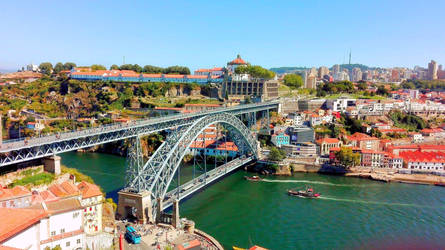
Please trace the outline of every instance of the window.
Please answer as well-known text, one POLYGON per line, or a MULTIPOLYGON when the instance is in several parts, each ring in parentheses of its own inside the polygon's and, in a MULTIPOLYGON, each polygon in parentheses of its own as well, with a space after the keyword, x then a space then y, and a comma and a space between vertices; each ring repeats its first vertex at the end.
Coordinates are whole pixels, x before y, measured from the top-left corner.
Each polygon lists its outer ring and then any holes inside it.
POLYGON ((51 236, 55 236, 56 235, 56 231, 52 231, 51 234, 51 236))
POLYGON ((69 247, 70 246, 70 242, 68 242, 70 241, 66 242, 66 247, 69 247))
POLYGON ((81 244, 81 239, 77 239, 76 243, 79 244, 81 244))
POLYGON ((65 229, 61 229, 60 231, 61 235, 63 233, 65 233, 65 229))

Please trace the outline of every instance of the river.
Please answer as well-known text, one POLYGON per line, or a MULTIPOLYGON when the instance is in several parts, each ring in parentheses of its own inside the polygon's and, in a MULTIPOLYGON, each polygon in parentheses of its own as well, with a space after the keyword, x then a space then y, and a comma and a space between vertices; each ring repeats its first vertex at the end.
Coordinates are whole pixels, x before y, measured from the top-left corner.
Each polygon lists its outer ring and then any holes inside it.
MULTIPOLYGON (((255 244, 272 249, 334 249, 357 248, 380 248, 384 245, 400 246, 402 250, 408 246, 417 246, 437 248, 440 243, 445 244, 445 188, 433 186, 393 183, 385 183, 362 179, 338 176, 298 173, 291 177, 267 177, 265 181, 256 183, 245 181, 242 176, 249 174, 242 171, 238 171, 190 198, 181 204, 180 216, 194 220, 198 228, 212 235, 228 249, 233 245, 245 247, 255 244), (323 196, 318 199, 309 199, 290 197, 285 193, 287 189, 306 186, 310 185, 323 196)), ((124 184, 124 174, 125 158, 111 155, 92 153, 70 153, 62 154, 62 164, 75 168, 92 177, 97 184, 101 186, 108 196, 117 199, 116 192, 124 184)), ((191 171, 186 168, 181 173, 190 178, 191 171)))

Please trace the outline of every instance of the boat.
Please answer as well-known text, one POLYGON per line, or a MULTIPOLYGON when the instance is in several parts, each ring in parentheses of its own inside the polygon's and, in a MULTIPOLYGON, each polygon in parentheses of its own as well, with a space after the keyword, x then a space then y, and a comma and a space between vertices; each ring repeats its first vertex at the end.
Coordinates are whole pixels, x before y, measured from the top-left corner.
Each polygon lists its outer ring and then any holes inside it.
POLYGON ((251 181, 260 181, 263 179, 258 176, 254 176, 250 177, 248 176, 244 176, 245 179, 251 181))
POLYGON ((308 198, 317 198, 321 196, 321 194, 319 193, 315 193, 313 189, 311 188, 307 188, 304 190, 288 190, 288 195, 295 196, 303 197, 308 198))
POLYGON ((247 250, 247 249, 234 246, 233 247, 232 246, 233 250, 247 250))
POLYGON ((445 187, 445 183, 441 182, 434 183, 435 186, 440 186, 445 187))

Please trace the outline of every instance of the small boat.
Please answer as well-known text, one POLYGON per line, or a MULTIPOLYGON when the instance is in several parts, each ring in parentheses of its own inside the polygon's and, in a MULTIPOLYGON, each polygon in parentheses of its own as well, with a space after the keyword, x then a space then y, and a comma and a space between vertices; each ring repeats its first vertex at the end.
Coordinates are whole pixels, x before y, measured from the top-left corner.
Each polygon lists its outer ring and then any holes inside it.
POLYGON ((262 179, 258 176, 254 176, 250 177, 248 176, 244 176, 245 179, 251 181, 261 181, 262 179))
POLYGON ((445 183, 441 182, 434 183, 435 186, 440 186, 445 187, 445 183))
POLYGON ((321 194, 319 193, 315 193, 312 188, 307 188, 304 190, 297 190, 299 191, 293 190, 288 190, 288 195, 295 196, 303 197, 308 198, 317 198, 321 196, 321 194))
POLYGON ((234 246, 233 247, 232 246, 233 250, 247 250, 247 249, 234 246))

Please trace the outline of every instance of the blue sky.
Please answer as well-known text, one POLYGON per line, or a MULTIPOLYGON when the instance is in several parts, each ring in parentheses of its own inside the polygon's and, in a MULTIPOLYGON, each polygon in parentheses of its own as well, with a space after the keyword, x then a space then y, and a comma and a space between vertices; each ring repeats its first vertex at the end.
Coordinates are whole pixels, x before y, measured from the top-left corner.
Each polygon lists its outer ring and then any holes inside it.
POLYGON ((124 55, 127 63, 158 66, 185 65, 193 69, 204 67, 221 66, 239 54, 249 62, 267 67, 286 66, 319 66, 347 62, 347 52, 352 49, 352 62, 384 67, 426 65, 431 58, 445 65, 445 34, 443 30, 445 1, 384 0, 360 1, 297 0, 289 1, 169 1, 4 1, 0 4, 1 28, 0 51, 0 69, 15 69, 30 62, 39 63, 46 60, 53 63, 71 61, 81 65, 89 65, 95 63, 106 65, 121 64, 124 55))

